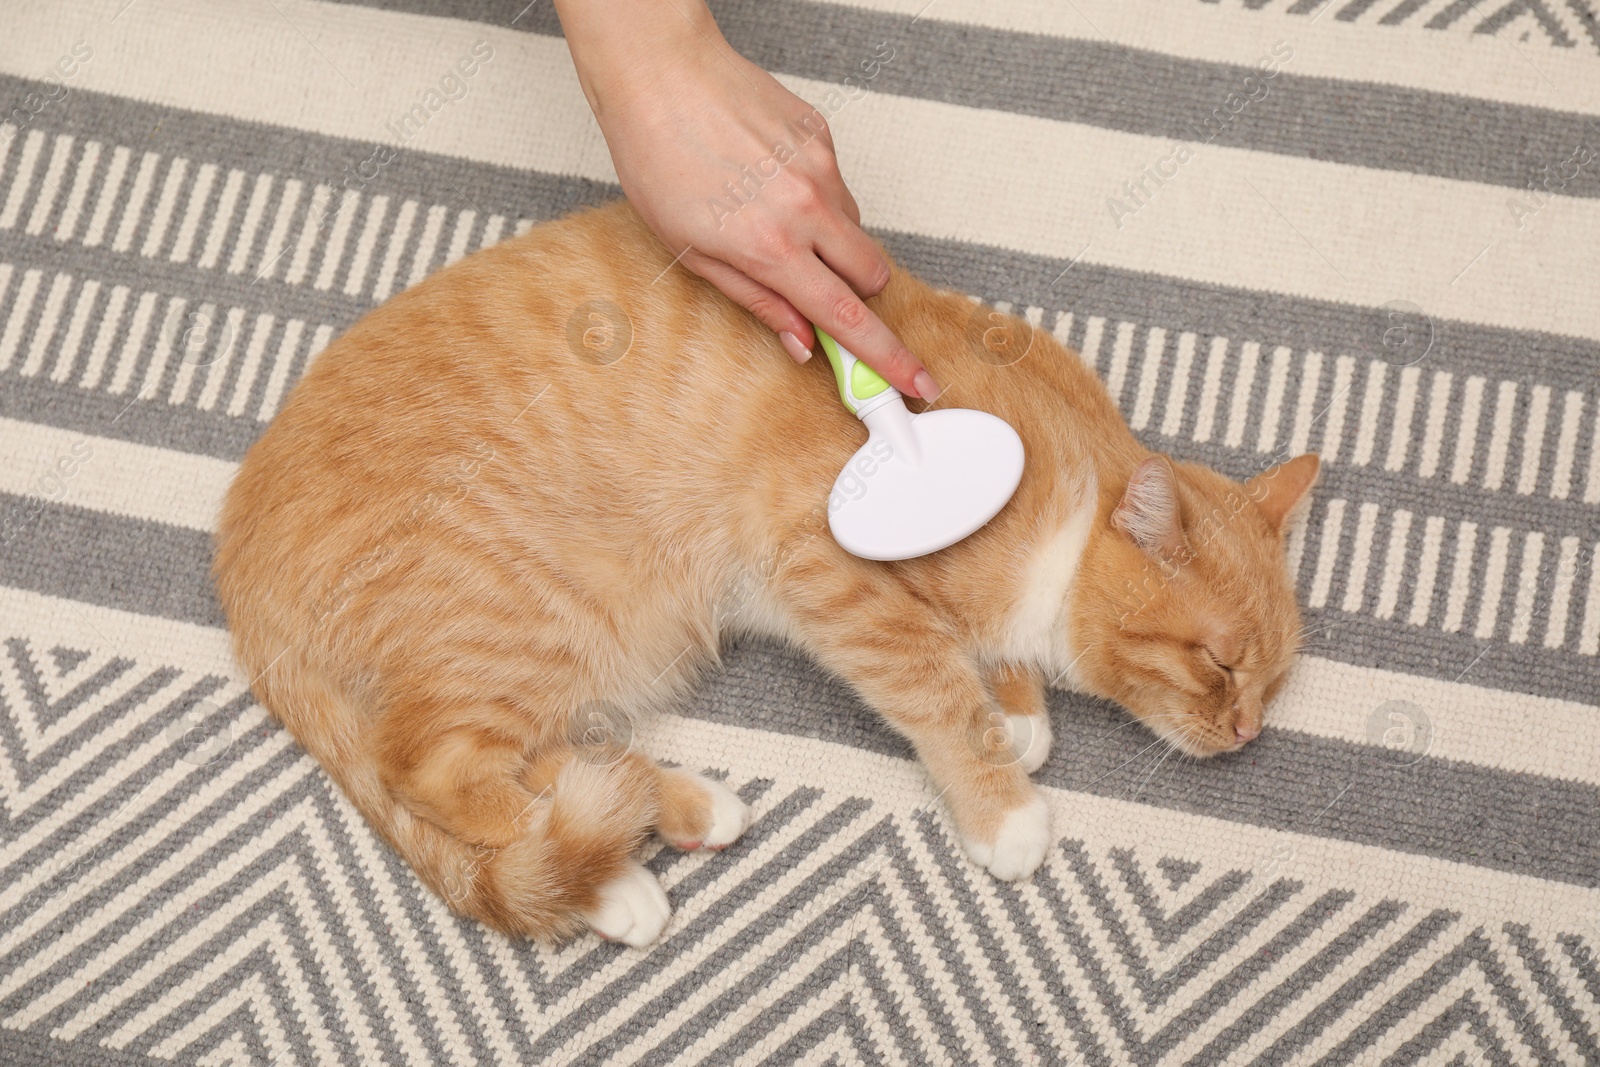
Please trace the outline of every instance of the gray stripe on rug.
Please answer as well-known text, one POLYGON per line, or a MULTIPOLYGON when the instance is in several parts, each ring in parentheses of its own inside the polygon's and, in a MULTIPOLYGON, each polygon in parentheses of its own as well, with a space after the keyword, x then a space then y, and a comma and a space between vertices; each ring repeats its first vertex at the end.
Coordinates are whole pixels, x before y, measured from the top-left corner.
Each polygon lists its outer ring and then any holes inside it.
MULTIPOLYGON (((1039 780, 1059 787, 1315 836, 1331 837, 1588 886, 1600 885, 1600 872, 1565 846, 1568 834, 1553 835, 1548 828, 1567 819, 1600 830, 1600 814, 1590 807, 1600 799, 1600 788, 1423 756, 1411 764, 1384 749, 1285 732, 1271 732, 1237 755, 1206 761, 1167 761, 1145 782, 1158 756, 1147 731, 1122 729, 1128 715, 1117 707, 1073 692, 1053 691, 1050 702, 1058 740, 1039 780), (1461 834, 1464 819, 1481 828, 1481 836, 1461 834)), ((752 641, 726 651, 727 670, 710 675, 681 711, 706 720, 816 738, 909 758, 911 750, 837 682, 818 671, 796 650, 752 641), (809 709, 802 722, 793 715, 795 707, 809 709), (774 706, 772 693, 783 694, 782 706, 774 706)))
POLYGON ((57 1038, 42 1030, 16 1030, 0 1027, 0 1061, 11 1067, 60 1067, 64 1064, 80 1064, 98 1067, 170 1067, 171 1061, 107 1047, 94 1035, 69 1040, 57 1038))
MULTIPOLYGON (((1600 788, 1422 756, 1409 763, 1381 747, 1357 745, 1285 732, 1271 732, 1240 755, 1204 762, 1170 761, 1157 767, 1158 753, 1143 731, 1118 730, 1127 715, 1109 704, 1060 691, 1051 697, 1057 723, 1071 723, 1073 735, 1100 739, 1076 744, 1064 735, 1040 779, 1061 787, 1108 797, 1130 796, 1158 806, 1319 836, 1326 836, 1583 885, 1600 885, 1600 872, 1548 830, 1553 818, 1576 833, 1600 837, 1600 788), (1477 835, 1461 835, 1461 822, 1491 808, 1497 814, 1477 835)), ((36 549, 8 553, 0 565, 0 583, 93 603, 219 627, 224 624, 204 573, 208 553, 204 535, 138 522, 80 515, 53 517, 36 549), (85 561, 45 548, 64 544, 95 544, 103 561, 87 581, 85 561), (44 587, 33 583, 48 560, 66 560, 44 587), (199 617, 174 612, 186 606, 205 610, 199 617)), ((682 711, 710 721, 826 740, 909 758, 905 743, 862 707, 843 685, 825 675, 796 650, 747 641, 728 648, 724 670, 709 675, 682 711), (810 709, 802 721, 793 716, 795 706, 810 709)), ((1369 638, 1373 656, 1398 644, 1393 631, 1369 638)), ((1533 668, 1515 664, 1508 678, 1526 692, 1533 668)), ((1434 676, 1451 677, 1462 665, 1434 663, 1434 676)), ((1575 671, 1574 690, 1591 675, 1575 671)), ((1495 658, 1507 659, 1527 649, 1509 649, 1495 658)), ((1355 646, 1342 635, 1336 653, 1355 646)), ((1433 709, 1442 725, 1449 709, 1433 709)), ((1577 692, 1548 694, 1584 699, 1577 692)))
MULTIPOLYGON (((867 85, 875 91, 1202 144, 1209 143, 1376 169, 1399 171, 1524 189, 1543 163, 1555 167, 1581 142, 1600 150, 1600 124, 1593 115, 1508 104, 1384 84, 1298 75, 1291 58, 1264 84, 1258 68, 1193 60, 1115 44, 948 23, 806 0, 725 0, 711 5, 723 34, 738 52, 769 71, 838 84, 855 74, 880 41, 894 46, 894 56, 867 85), (1230 117, 1225 102, 1249 94, 1260 96, 1230 117), (1384 114, 1385 122, 1351 122, 1351 114, 1384 114), (1210 111, 1193 102, 1211 101, 1210 111)), ((553 6, 516 0, 340 0, 369 6, 507 27, 545 35, 562 35, 553 6)), ((1600 168, 1581 169, 1561 192, 1575 196, 1600 196, 1600 168)))

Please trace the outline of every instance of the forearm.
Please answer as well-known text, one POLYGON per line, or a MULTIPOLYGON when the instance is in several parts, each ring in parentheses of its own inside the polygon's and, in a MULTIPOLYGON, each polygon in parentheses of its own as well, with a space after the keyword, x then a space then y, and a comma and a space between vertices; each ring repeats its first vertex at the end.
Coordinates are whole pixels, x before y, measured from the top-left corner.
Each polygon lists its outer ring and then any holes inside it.
POLYGON ((769 74, 734 51, 721 35, 704 0, 553 0, 582 86, 610 152, 620 187, 652 230, 686 269, 705 278, 771 328, 793 359, 809 358, 814 322, 906 394, 934 400, 938 387, 907 349, 861 300, 880 291, 890 272, 881 250, 860 227, 860 211, 840 175, 830 134, 816 135, 819 113, 769 74), (746 184, 745 173, 773 159, 778 169, 746 184))
POLYGON ((581 85, 592 110, 603 123, 607 112, 618 104, 617 96, 670 70, 681 71, 693 64, 717 61, 716 50, 728 49, 704 0, 555 0, 555 5, 581 85))

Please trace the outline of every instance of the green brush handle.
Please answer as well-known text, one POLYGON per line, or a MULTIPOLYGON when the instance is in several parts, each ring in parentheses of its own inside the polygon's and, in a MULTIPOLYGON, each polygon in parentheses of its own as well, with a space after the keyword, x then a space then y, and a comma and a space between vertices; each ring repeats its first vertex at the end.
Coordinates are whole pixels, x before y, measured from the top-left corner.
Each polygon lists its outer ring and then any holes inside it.
POLYGON ((859 418, 902 395, 869 366, 841 346, 830 336, 819 328, 814 327, 816 335, 833 368, 842 403, 847 410, 859 418))

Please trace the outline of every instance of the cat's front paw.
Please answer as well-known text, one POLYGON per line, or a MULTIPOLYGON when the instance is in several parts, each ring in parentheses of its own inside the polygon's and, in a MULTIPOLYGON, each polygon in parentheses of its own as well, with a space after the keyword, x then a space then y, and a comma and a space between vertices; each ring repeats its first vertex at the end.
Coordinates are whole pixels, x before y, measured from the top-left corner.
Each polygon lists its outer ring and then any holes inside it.
POLYGON ((1043 861, 1051 841, 1049 811, 1043 796, 1036 792, 1028 803, 1012 810, 1004 816, 992 841, 986 842, 973 838, 963 837, 963 844, 970 857, 996 877, 1008 881, 1020 880, 1033 874, 1043 861))
POLYGON ((591 928, 603 938, 624 943, 632 947, 643 947, 657 941, 671 914, 671 906, 665 893, 655 876, 637 861, 631 862, 621 875, 601 888, 599 905, 584 917, 591 928))
POLYGON ((1042 767, 1048 758, 1052 742, 1051 726, 1047 715, 1021 715, 1007 714, 1011 738, 1011 749, 1019 764, 1027 773, 1032 774, 1042 767))

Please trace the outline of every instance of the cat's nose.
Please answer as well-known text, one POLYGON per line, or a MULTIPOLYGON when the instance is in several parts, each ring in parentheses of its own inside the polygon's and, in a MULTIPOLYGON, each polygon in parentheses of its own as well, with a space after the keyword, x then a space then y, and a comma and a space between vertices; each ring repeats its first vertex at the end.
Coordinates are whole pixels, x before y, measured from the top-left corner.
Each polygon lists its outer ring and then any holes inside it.
POLYGON ((1243 744, 1253 740, 1260 735, 1260 728, 1259 724, 1247 724, 1242 723, 1236 723, 1235 730, 1236 737, 1239 743, 1243 744))

